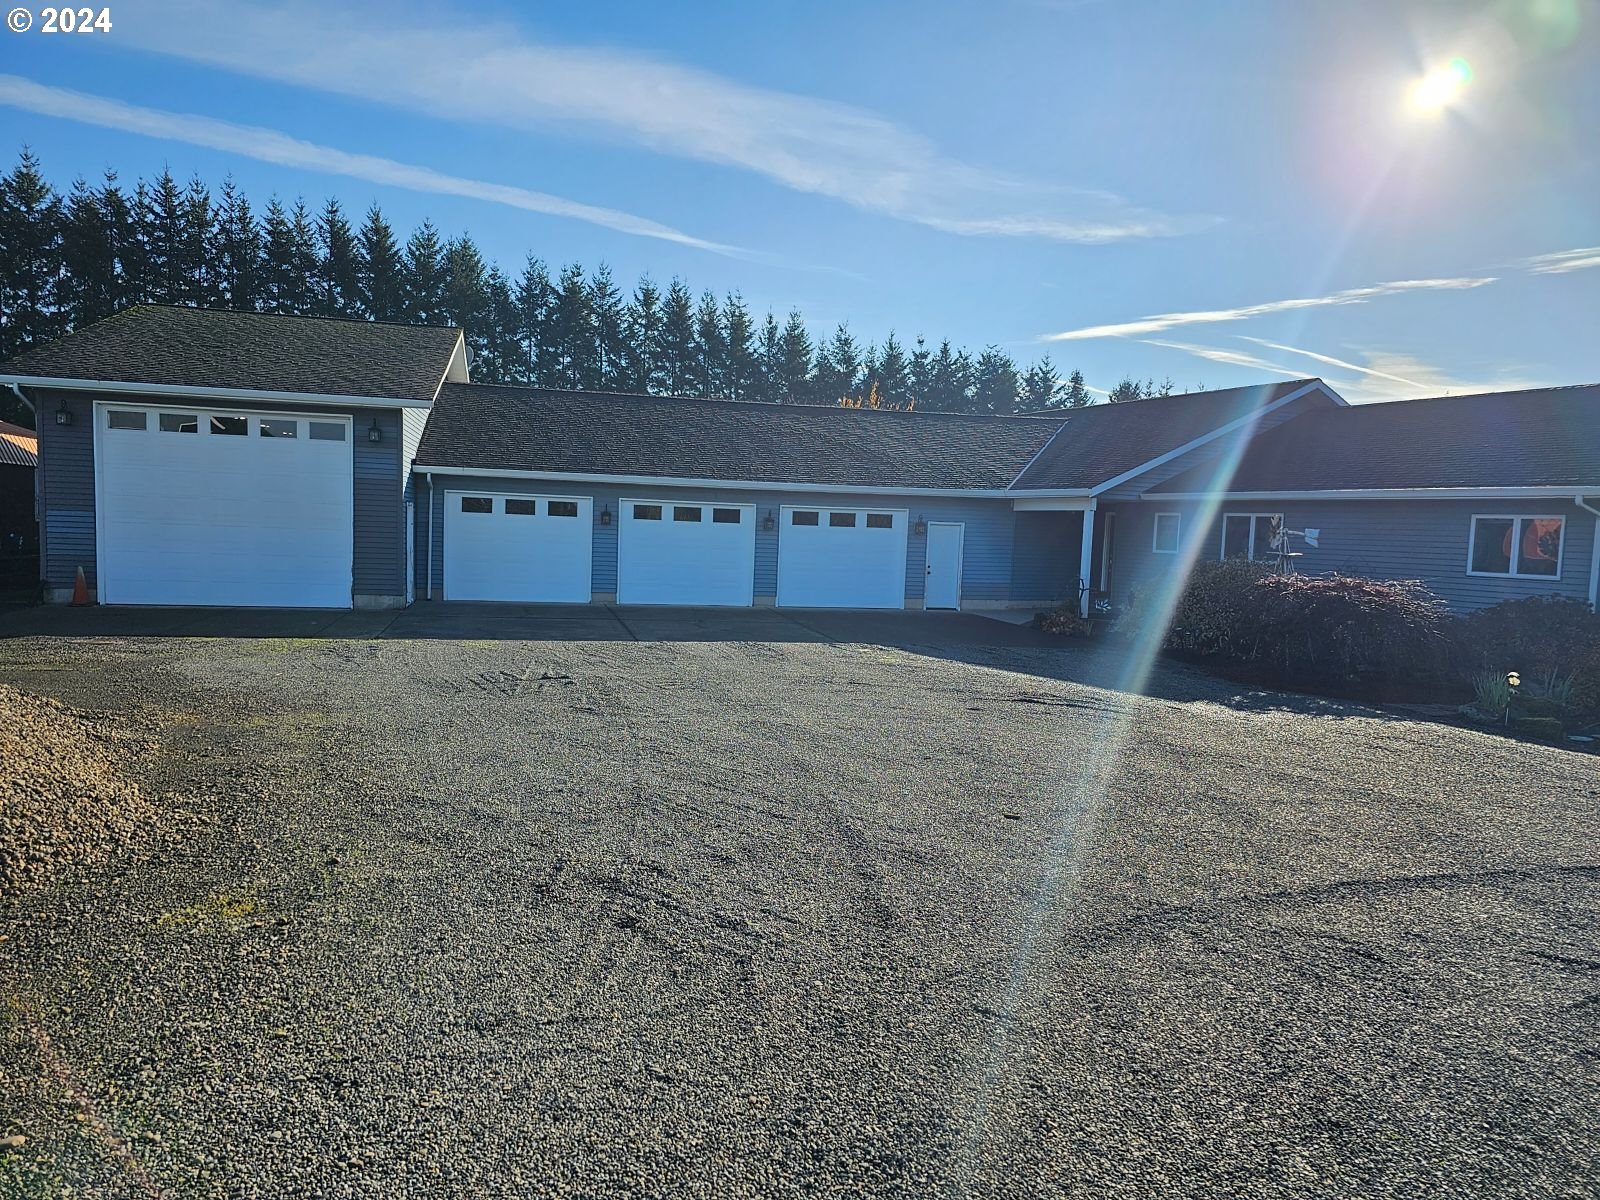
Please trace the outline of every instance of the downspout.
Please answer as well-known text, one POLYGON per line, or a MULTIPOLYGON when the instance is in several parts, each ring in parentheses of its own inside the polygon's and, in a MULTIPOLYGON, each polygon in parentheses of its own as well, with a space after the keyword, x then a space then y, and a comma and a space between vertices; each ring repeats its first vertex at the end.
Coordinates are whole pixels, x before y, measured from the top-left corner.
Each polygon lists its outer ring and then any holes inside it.
POLYGON ((1595 518, 1588 601, 1592 610, 1600 613, 1600 510, 1585 500, 1582 494, 1576 494, 1574 500, 1576 505, 1592 514, 1595 518))
POLYGON ((429 493, 426 545, 427 560, 425 566, 425 600, 432 601, 434 505, 434 476, 429 472, 424 471, 429 493))
POLYGON ((15 395, 20 403, 27 408, 29 412, 35 416, 35 424, 37 428, 37 410, 35 406, 26 396, 23 392, 20 385, 15 383, 11 383, 7 385, 15 395))

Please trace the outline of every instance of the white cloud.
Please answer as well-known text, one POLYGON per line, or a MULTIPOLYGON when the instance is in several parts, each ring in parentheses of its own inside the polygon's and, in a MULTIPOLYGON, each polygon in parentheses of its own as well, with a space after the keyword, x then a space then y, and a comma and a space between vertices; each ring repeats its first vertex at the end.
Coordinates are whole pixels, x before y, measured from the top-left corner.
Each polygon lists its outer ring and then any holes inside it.
POLYGON ((21 77, 0 74, 0 104, 36 113, 162 139, 177 141, 286 166, 361 179, 377 184, 421 192, 460 196, 558 217, 574 219, 632 235, 662 240, 717 253, 743 256, 747 253, 734 247, 698 238, 663 224, 622 211, 590 205, 529 189, 455 176, 385 158, 351 153, 298 139, 270 129, 132 105, 84 93, 42 85, 21 77))
POLYGON ((1587 247, 1533 256, 1520 260, 1516 265, 1533 273, 1542 274, 1564 273, 1579 270, 1600 267, 1600 247, 1587 247))
POLYGON ((1158 314, 1123 323, 1093 326, 1046 335, 1040 340, 1051 341, 1085 340, 1112 337, 1141 336, 1183 326, 1232 322, 1294 310, 1362 303, 1372 299, 1412 292, 1436 290, 1459 290, 1480 287, 1497 281, 1491 275, 1466 277, 1394 281, 1340 291, 1321 296, 1272 301, 1234 308, 1158 314))
POLYGON ((1384 379, 1409 387, 1426 387, 1426 384, 1367 366, 1362 366, 1339 358, 1254 337, 1243 335, 1235 335, 1244 340, 1285 353, 1300 355, 1322 363, 1354 371, 1364 375, 1384 379))
POLYGON ((123 44, 296 85, 345 94, 441 118, 543 133, 553 127, 601 135, 675 156, 748 170, 797 191, 825 195, 868 210, 957 234, 1039 238, 1088 243, 1175 234, 1205 224, 1140 209, 1104 192, 1048 186, 983 170, 943 156, 929 140, 874 113, 839 103, 740 83, 714 74, 627 51, 551 45, 531 40, 513 24, 488 22, 471 11, 411 16, 401 5, 370 7, 288 0, 271 3, 213 0, 150 0, 117 31, 123 44))
POLYGON ((1176 350, 1210 361, 1232 366, 1239 366, 1283 375, 1292 378, 1304 378, 1304 372, 1276 364, 1255 355, 1223 348, 1154 339, 1140 339, 1143 344, 1176 350))

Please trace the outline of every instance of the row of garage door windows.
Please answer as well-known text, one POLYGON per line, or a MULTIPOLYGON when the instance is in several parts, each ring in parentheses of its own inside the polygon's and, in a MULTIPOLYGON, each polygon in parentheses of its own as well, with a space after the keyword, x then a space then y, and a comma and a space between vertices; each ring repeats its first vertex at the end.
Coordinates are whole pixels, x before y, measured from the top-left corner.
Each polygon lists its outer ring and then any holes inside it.
MULTIPOLYGON (((665 510, 670 507, 673 521, 689 523, 703 522, 703 506, 634 503, 631 507, 632 519, 639 521, 663 521, 665 510)), ((533 499, 505 498, 502 502, 504 515, 538 515, 540 502, 533 499)), ((491 514, 496 510, 494 497, 464 496, 460 498, 462 513, 491 514)), ((550 500, 544 502, 546 515, 552 517, 578 517, 578 504, 574 501, 550 500)), ((711 511, 713 524, 740 524, 744 516, 743 509, 714 507, 711 511)), ((856 528, 858 513, 851 511, 828 511, 828 526, 838 528, 856 528)), ((791 510, 790 523, 797 526, 819 526, 821 514, 820 510, 791 510)), ((865 513, 866 528, 890 529, 894 528, 894 513, 865 513)))
MULTIPOLYGON (((202 418, 194 413, 157 413, 160 432, 197 434, 203 428, 212 435, 248 436, 250 421, 256 421, 260 437, 296 439, 299 435, 300 421, 286 418, 252 418, 240 416, 207 416, 202 426, 202 418)), ((144 431, 148 429, 148 410, 111 410, 108 414, 108 428, 116 430, 144 431)), ((312 440, 345 441, 346 425, 340 422, 307 421, 307 436, 312 440)))

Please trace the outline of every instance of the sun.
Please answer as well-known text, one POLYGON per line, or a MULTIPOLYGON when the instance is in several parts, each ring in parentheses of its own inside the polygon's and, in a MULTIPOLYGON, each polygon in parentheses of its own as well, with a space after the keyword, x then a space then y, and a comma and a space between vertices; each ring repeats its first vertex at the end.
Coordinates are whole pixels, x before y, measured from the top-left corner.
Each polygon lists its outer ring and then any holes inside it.
POLYGON ((1455 58, 1429 72, 1413 84, 1410 93, 1410 104, 1414 111, 1429 114, 1441 112, 1455 104, 1472 78, 1472 71, 1465 59, 1455 58))

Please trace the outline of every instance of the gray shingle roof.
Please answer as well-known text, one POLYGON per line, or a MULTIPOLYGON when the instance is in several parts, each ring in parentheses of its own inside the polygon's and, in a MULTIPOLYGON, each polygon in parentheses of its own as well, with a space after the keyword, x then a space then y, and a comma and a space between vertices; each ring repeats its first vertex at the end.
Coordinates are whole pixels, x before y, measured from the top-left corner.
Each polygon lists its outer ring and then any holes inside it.
POLYGON ((1003 490, 1060 426, 1060 421, 721 401, 688 398, 551 391, 482 385, 446 384, 434 405, 418 452, 417 465, 844 486, 1003 490))
POLYGON ((1061 434, 1018 481, 1018 488, 1091 488, 1181 446, 1319 380, 1308 378, 1273 384, 1192 393, 1069 410, 1061 434))
MULTIPOLYGON (((1600 488, 1600 386, 1591 385, 1390 402, 1308 412, 1257 437, 1238 464, 1228 489, 1243 492, 1362 489, 1542 486, 1600 488)), ((1158 493, 1206 491, 1209 473, 1200 468, 1179 475, 1151 490, 1158 493)))
POLYGON ((336 395, 415 401, 431 401, 445 373, 460 334, 454 329, 146 305, 140 304, 0 364, 0 375, 82 379, 162 385, 336 395))

